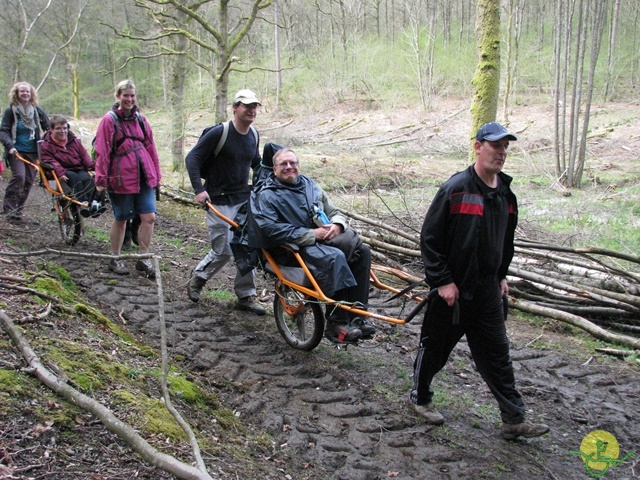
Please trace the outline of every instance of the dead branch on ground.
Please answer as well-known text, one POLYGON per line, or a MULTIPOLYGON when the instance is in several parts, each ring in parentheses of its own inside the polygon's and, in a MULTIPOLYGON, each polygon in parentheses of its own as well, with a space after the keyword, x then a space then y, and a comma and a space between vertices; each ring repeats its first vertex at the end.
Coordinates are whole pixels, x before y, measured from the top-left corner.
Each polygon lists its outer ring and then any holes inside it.
POLYGON ((10 337, 32 370, 33 374, 49 388, 66 400, 88 411, 100 420, 105 426, 128 444, 148 462, 172 474, 181 479, 195 480, 212 479, 207 473, 184 463, 169 455, 163 453, 155 449, 130 426, 122 422, 108 409, 100 403, 77 390, 64 382, 44 366, 35 352, 24 338, 4 311, 0 309, 0 320, 4 329, 10 337))

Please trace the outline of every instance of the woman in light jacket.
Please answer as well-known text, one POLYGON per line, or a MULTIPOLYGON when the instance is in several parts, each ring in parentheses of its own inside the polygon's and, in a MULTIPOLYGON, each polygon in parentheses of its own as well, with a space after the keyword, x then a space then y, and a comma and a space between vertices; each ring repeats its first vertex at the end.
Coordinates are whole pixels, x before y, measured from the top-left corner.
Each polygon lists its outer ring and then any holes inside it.
MULTIPOLYGON (((158 154, 154 143, 152 130, 147 120, 138 110, 136 103, 136 88, 132 80, 124 80, 117 85, 115 92, 116 102, 99 124, 95 140, 96 164, 95 184, 97 192, 108 191, 115 218, 111 227, 110 236, 111 251, 113 255, 119 255, 124 239, 127 221, 139 214, 141 221, 138 236, 140 253, 148 253, 153 233, 156 209, 155 200, 155 188, 160 184, 161 176, 158 154)), ((137 260, 136 268, 152 279, 156 275, 150 259, 137 260)), ((116 274, 123 275, 130 273, 124 261, 113 259, 109 265, 109 269, 116 274)))
POLYGON ((10 105, 4 112, 0 126, 0 142, 4 145, 5 151, 4 158, 12 172, 12 177, 5 191, 3 206, 3 211, 9 221, 19 223, 23 221, 23 210, 36 176, 36 170, 18 159, 14 154, 18 153, 29 160, 36 161, 38 157, 38 143, 43 133, 49 129, 49 120, 43 109, 38 106, 38 96, 34 87, 25 81, 14 84, 9 93, 10 105))

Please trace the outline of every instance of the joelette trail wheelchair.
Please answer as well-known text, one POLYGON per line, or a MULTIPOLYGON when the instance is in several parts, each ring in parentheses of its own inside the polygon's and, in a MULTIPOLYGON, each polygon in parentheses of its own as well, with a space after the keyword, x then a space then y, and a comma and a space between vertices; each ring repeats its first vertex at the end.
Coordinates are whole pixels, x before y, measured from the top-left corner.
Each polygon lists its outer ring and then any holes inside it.
POLYGON ((80 208, 87 208, 90 206, 85 202, 81 202, 77 200, 71 195, 67 195, 64 191, 63 187, 52 166, 38 160, 33 162, 16 153, 16 158, 35 169, 40 179, 40 183, 43 188, 52 195, 53 210, 56 212, 59 222, 60 231, 63 239, 68 245, 75 245, 82 236, 84 227, 82 215, 80 213, 80 208))
MULTIPOLYGON (((401 290, 382 283, 372 269, 370 275, 372 286, 393 293, 395 297, 418 303, 404 318, 397 318, 369 311, 362 305, 339 302, 326 296, 318 284, 301 256, 297 247, 291 244, 281 247, 289 249, 299 266, 291 267, 278 265, 271 254, 265 249, 260 250, 265 260, 264 270, 275 277, 275 291, 273 307, 277 328, 287 344, 296 349, 308 351, 313 350, 322 340, 325 327, 325 319, 322 306, 326 304, 330 307, 343 309, 359 316, 371 318, 394 324, 408 324, 438 291, 434 290, 423 296, 413 295, 409 289, 401 290)), ((228 223, 232 227, 237 228, 238 224, 221 213, 213 204, 207 202, 207 207, 217 216, 228 223)))

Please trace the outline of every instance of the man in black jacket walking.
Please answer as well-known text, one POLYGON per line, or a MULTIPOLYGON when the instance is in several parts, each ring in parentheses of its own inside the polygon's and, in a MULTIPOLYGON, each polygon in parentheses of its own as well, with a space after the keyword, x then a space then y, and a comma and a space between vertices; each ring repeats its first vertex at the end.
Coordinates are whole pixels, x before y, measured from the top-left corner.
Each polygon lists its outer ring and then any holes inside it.
MULTIPOLYGON (((249 180, 250 169, 256 170, 260 164, 259 143, 257 132, 252 126, 257 114, 257 107, 261 105, 254 92, 247 90, 240 90, 235 96, 233 104, 234 117, 227 125, 219 124, 205 132, 185 159, 186 166, 195 195, 195 201, 205 206, 209 201, 227 218, 235 218, 241 207, 248 201, 251 191, 249 180)), ((232 252, 230 247, 231 233, 229 224, 208 210, 206 217, 211 245, 211 249, 195 268, 188 285, 188 296, 194 302, 199 302, 202 289, 207 281, 232 259, 232 252)), ((256 290, 253 271, 243 275, 237 270, 234 285, 234 290, 239 299, 234 309, 248 311, 258 315, 264 315, 266 311, 264 307, 255 301, 256 290)))
POLYGON ((514 252, 514 235, 517 222, 517 200, 510 188, 512 178, 502 172, 510 142, 518 139, 499 124, 494 122, 483 125, 477 132, 474 147, 477 161, 465 170, 454 175, 440 188, 428 211, 421 232, 421 249, 428 284, 433 288, 438 288, 438 295, 430 304, 422 327, 419 354, 415 361, 414 388, 409 397, 417 412, 433 424, 443 424, 444 418, 433 405, 432 379, 445 365, 451 352, 461 337, 465 334, 477 369, 498 402, 501 414, 503 438, 537 437, 550 431, 547 425, 524 422, 525 410, 523 399, 516 388, 506 332, 502 297, 508 295, 507 271, 514 252), (459 318, 456 323, 451 312, 455 302, 459 302, 459 318))

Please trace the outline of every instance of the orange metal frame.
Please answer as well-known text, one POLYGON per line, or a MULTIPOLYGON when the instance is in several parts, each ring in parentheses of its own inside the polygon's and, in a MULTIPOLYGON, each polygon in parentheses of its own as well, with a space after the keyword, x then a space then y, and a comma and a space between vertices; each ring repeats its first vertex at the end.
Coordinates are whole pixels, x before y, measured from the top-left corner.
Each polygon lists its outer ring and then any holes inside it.
POLYGON ((54 170, 51 170, 51 179, 56 183, 57 190, 52 188, 47 177, 46 171, 41 161, 33 162, 23 157, 18 153, 14 154, 19 160, 35 169, 40 176, 42 185, 45 189, 48 192, 55 196, 61 197, 62 199, 76 204, 82 207, 88 207, 87 202, 81 202, 72 197, 69 196, 64 193, 61 183, 54 170))
MULTIPOLYGON (((302 294, 308 299, 314 299, 320 302, 337 307, 359 316, 368 317, 394 324, 407 324, 417 312, 417 307, 405 318, 397 318, 379 314, 362 309, 355 306, 339 302, 325 295, 302 258, 300 253, 287 246, 282 247, 289 249, 302 269, 311 286, 309 287, 296 283, 286 278, 279 266, 267 250, 262 248, 262 252, 277 278, 276 283, 276 289, 282 284, 302 294)), ((398 294, 402 291, 385 284, 380 281, 373 271, 369 271, 371 282, 376 288, 398 294)), ((209 201, 206 206, 217 216, 235 228, 239 227, 237 223, 224 215, 209 201)), ((297 307, 288 304, 281 296, 280 300, 287 314, 293 316, 304 306, 301 301, 297 307)), ((403 297, 420 303, 420 308, 426 303, 426 299, 405 293, 403 297)))

